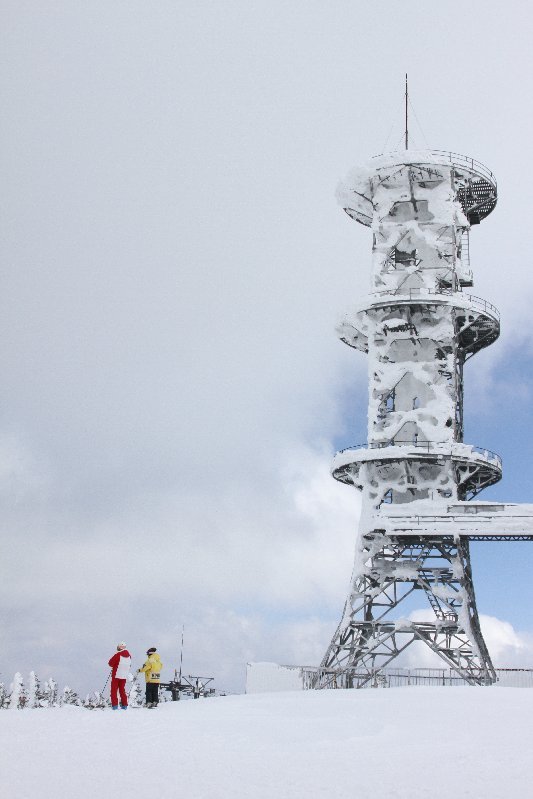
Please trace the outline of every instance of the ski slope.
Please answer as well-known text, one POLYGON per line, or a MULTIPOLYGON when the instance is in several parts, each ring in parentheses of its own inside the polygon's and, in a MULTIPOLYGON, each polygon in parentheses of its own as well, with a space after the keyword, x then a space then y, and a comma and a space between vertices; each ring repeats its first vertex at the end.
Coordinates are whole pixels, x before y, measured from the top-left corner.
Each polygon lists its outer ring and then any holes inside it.
POLYGON ((518 799, 532 796, 533 689, 416 687, 354 691, 295 692, 233 696, 163 704, 156 710, 90 711, 70 706, 54 709, 0 711, 1 795, 27 799, 111 799, 154 796, 160 799, 320 799, 332 795, 339 799, 404 799, 452 797, 479 799, 518 799))

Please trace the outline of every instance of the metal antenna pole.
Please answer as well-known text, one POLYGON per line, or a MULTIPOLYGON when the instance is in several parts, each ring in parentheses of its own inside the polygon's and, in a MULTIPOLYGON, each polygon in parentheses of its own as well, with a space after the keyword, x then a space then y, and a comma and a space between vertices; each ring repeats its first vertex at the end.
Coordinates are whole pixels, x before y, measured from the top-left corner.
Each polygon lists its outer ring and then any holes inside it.
POLYGON ((405 79, 405 150, 408 150, 408 76, 406 72, 405 79))
POLYGON ((184 626, 183 624, 182 629, 181 645, 180 662, 179 678, 179 682, 181 685, 182 669, 183 655, 184 633, 184 626))

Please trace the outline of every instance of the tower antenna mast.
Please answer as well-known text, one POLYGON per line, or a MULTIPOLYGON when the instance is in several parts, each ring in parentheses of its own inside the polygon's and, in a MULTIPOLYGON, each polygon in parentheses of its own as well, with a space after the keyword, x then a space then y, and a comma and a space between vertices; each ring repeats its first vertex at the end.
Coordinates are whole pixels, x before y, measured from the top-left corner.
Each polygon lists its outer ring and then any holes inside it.
POLYGON ((184 625, 183 623, 182 628, 181 645, 180 660, 179 681, 181 685, 182 669, 183 657, 184 635, 184 625))
POLYGON ((405 150, 408 150, 408 76, 406 72, 405 79, 405 150))

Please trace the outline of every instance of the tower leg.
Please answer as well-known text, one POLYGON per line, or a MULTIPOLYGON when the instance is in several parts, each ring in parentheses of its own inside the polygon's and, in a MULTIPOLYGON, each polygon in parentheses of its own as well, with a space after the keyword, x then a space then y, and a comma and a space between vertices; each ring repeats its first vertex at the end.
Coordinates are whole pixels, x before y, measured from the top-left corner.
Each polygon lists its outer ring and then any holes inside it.
POLYGON ((381 671, 415 641, 423 641, 454 671, 469 684, 490 684, 496 680, 496 675, 480 630, 472 581, 468 542, 457 538, 402 536, 392 536, 374 531, 363 537, 350 592, 341 622, 321 663, 316 684, 317 688, 339 687, 358 688, 377 683, 381 671), (413 621, 394 613, 415 591, 424 592, 435 617, 428 621, 413 621))

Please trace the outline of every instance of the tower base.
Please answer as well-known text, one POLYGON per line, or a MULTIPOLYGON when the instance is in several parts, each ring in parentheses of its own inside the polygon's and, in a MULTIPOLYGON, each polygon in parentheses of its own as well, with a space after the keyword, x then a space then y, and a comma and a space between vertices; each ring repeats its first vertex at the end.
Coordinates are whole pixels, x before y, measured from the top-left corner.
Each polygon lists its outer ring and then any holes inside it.
POLYGON ((378 679, 380 671, 398 657, 415 641, 422 641, 464 680, 473 685, 487 685, 496 681, 496 674, 480 630, 470 567, 468 539, 437 536, 392 536, 376 530, 363 537, 356 561, 352 586, 341 622, 323 659, 316 677, 316 688, 340 687, 360 688, 378 679), (394 612, 415 591, 424 591, 435 618, 430 621, 416 621, 401 617, 393 618, 394 612))

